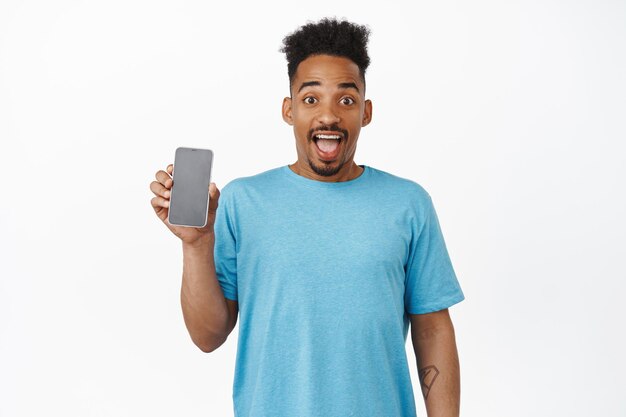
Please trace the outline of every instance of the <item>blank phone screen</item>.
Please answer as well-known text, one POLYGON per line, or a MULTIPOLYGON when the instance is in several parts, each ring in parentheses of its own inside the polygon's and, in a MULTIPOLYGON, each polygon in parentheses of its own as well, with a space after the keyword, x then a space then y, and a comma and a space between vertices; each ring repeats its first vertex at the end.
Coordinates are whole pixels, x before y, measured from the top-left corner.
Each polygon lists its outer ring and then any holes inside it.
POLYGON ((170 224, 184 226, 205 227, 207 220, 209 197, 208 189, 210 184, 213 152, 207 149, 189 148, 180 147, 176 149, 173 171, 173 177, 168 218, 170 224))

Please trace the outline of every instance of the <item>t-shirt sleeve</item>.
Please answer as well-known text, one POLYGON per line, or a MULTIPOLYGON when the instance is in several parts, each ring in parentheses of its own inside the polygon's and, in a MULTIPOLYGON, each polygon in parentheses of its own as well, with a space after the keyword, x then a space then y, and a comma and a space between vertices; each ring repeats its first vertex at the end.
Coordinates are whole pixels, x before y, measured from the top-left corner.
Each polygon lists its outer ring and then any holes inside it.
POLYGON ((232 300, 237 300, 237 262, 236 233, 230 198, 231 196, 225 186, 219 201, 214 228, 215 232, 215 238, 214 257, 217 277, 225 297, 232 300))
POLYGON ((408 260, 406 267, 405 288, 405 309, 410 314, 421 314, 443 310, 465 299, 453 268, 444 240, 437 216, 430 196, 428 194, 420 221, 416 220, 412 224, 413 230, 408 260))

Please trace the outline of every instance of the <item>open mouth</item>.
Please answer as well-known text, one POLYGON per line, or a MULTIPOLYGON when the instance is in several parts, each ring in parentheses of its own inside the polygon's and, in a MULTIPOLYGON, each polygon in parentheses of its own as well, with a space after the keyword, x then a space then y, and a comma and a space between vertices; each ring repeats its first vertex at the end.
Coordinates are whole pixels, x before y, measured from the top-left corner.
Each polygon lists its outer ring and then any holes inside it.
POLYGON ((322 159, 332 159, 336 158, 339 153, 339 149, 343 138, 343 134, 339 132, 325 132, 323 133, 316 133, 312 138, 315 143, 318 153, 322 159))
POLYGON ((333 134, 323 133, 319 133, 313 136, 313 140, 319 149, 323 152, 331 152, 338 146, 342 139, 342 135, 334 133, 333 134))

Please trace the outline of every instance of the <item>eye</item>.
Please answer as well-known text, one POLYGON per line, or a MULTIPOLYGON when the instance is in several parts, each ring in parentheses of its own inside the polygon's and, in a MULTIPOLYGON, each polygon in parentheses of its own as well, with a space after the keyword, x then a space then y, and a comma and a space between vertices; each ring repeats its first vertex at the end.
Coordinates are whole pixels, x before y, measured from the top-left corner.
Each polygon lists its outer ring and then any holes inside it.
POLYGON ((306 96, 303 101, 307 104, 315 104, 317 101, 317 99, 311 96, 306 96))
POLYGON ((341 103, 345 105, 351 105, 355 103, 355 100, 350 97, 345 97, 341 99, 341 103))

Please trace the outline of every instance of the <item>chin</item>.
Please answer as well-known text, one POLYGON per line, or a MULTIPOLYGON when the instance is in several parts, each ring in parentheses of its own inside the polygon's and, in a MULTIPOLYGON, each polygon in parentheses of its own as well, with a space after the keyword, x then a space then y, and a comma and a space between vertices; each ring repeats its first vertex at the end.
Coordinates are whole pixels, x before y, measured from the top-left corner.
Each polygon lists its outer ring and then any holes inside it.
POLYGON ((344 164, 342 163, 336 165, 332 164, 326 164, 322 162, 321 164, 314 163, 309 160, 309 165, 312 170, 318 175, 326 177, 332 176, 336 174, 340 171, 344 164))

